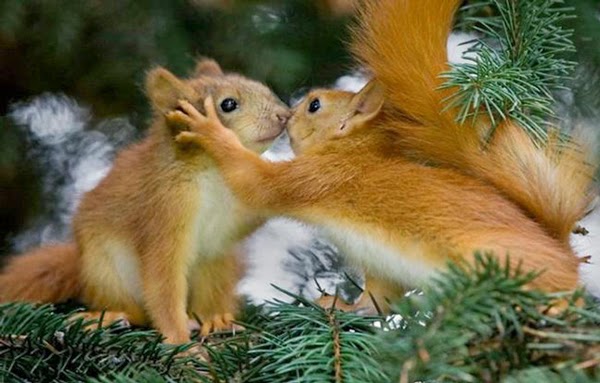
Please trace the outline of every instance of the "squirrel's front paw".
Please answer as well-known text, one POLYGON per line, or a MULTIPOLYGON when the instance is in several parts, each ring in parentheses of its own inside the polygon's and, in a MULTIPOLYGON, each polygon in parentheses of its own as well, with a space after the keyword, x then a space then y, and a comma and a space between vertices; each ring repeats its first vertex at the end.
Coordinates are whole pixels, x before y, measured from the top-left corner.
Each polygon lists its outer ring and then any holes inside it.
POLYGON ((191 118, 185 113, 179 110, 174 110, 166 113, 165 112, 165 117, 168 123, 189 127, 193 122, 191 118))
POLYGON ((198 143, 199 136, 195 133, 187 131, 183 131, 183 132, 178 133, 175 139, 176 142, 181 144, 198 143))
POLYGON ((187 100, 179 100, 177 109, 166 113, 166 117, 169 122, 177 124, 186 125, 191 131, 203 131, 220 127, 221 125, 211 97, 209 96, 204 102, 204 106, 206 110, 206 116, 199 111, 187 100))

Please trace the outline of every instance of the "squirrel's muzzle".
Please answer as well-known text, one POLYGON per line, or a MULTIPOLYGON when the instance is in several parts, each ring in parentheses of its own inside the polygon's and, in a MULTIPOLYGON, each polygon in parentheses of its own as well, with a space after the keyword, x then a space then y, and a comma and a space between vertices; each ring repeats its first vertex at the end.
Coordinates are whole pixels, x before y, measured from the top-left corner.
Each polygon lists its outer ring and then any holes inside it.
POLYGON ((281 126, 282 128, 286 126, 287 123, 291 117, 291 113, 290 111, 286 111, 284 112, 280 112, 276 113, 276 118, 281 126))

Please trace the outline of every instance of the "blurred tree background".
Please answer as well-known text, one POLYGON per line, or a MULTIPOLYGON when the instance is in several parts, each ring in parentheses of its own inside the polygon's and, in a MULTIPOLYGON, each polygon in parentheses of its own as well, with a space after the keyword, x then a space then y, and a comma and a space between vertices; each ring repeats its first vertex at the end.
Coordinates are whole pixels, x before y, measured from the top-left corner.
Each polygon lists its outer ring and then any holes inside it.
MULTIPOLYGON (((140 130, 144 129, 149 112, 141 84, 147 70, 152 66, 163 65, 182 77, 190 71, 197 56, 204 55, 217 59, 226 70, 237 71, 267 84, 286 102, 298 88, 329 84, 352 68, 344 42, 348 40, 346 27, 351 20, 351 0, 81 0, 1 0, 0 8, 0 255, 10 251, 8 239, 26 226, 27 222, 40 213, 38 174, 42 169, 33 168, 26 158, 27 145, 19 130, 9 124, 5 116, 13 102, 22 101, 44 92, 63 92, 90 108, 97 119, 124 115, 140 130)), ((573 89, 572 97, 577 104, 576 113, 588 117, 600 110, 600 86, 588 79, 597 77, 600 66, 600 2, 596 0, 567 0, 565 4, 574 7, 577 18, 569 21, 578 51, 574 58, 581 63, 573 89)))

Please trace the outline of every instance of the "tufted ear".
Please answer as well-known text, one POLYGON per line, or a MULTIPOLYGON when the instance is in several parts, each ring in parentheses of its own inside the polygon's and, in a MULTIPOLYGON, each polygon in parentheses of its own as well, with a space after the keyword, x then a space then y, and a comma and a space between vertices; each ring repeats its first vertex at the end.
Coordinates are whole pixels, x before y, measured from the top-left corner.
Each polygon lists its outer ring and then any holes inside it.
POLYGON ((195 90, 189 85, 164 68, 160 67, 152 70, 147 74, 146 81, 146 91, 154 109, 160 112, 165 112, 175 107, 179 99, 185 99, 192 100, 197 97, 195 90))
POLYGON ((371 80, 361 91, 354 95, 350 103, 350 107, 352 108, 352 114, 338 129, 336 136, 344 136, 354 129, 363 125, 376 117, 383 106, 385 93, 382 85, 375 80, 371 80))
POLYGON ((218 63, 214 59, 203 58, 198 61, 196 65, 194 73, 194 77, 205 76, 220 76, 225 75, 218 63))

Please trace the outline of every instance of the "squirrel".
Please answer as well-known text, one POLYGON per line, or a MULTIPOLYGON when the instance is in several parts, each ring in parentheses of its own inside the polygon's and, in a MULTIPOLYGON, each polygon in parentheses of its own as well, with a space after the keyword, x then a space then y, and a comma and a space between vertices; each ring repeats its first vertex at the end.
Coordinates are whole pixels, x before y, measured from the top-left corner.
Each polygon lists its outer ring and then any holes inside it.
POLYGON ((371 70, 375 78, 357 94, 323 89, 313 90, 295 107, 287 128, 296 158, 289 162, 267 163, 245 148, 233 134, 222 127, 209 98, 203 114, 183 99, 179 108, 166 115, 170 120, 186 124, 190 130, 179 134, 176 140, 200 145, 214 158, 226 182, 240 201, 261 214, 289 216, 318 226, 345 255, 366 269, 366 296, 392 299, 400 297, 407 288, 418 287, 446 266, 448 260, 473 262, 476 252, 490 252, 502 259, 509 257, 512 267, 527 272, 540 272, 539 276, 530 282, 530 287, 548 291, 570 290, 577 286, 579 261, 570 246, 567 236, 583 215, 590 199, 594 163, 588 163, 589 154, 584 146, 561 146, 551 143, 541 149, 510 120, 499 127, 493 140, 484 146, 482 132, 456 122, 456 110, 444 110, 443 99, 457 89, 437 90, 442 81, 439 76, 447 69, 446 44, 460 0, 382 0, 366 4, 360 11, 358 27, 354 32, 352 49, 358 60, 371 70))
POLYGON ((165 342, 179 344, 190 340, 187 311, 202 321, 201 335, 231 327, 238 304, 234 290, 243 270, 243 263, 234 246, 264 221, 238 203, 219 175, 212 159, 200 148, 176 142, 174 138, 183 128, 167 122, 164 113, 174 108, 181 97, 196 103, 211 95, 218 103, 220 117, 231 131, 254 152, 259 153, 265 150, 283 130, 290 111, 266 86, 236 74, 226 74, 214 60, 204 59, 198 62, 193 76, 186 81, 159 67, 149 72, 146 79, 146 90, 152 105, 154 117, 147 138, 119 153, 110 172, 95 188, 84 195, 73 220, 74 243, 46 246, 12 258, 0 276, 0 301, 58 302, 72 298, 81 300, 92 311, 84 314, 85 318, 97 318, 105 308, 104 319, 110 321, 121 319, 136 325, 152 324, 165 338, 165 342))

